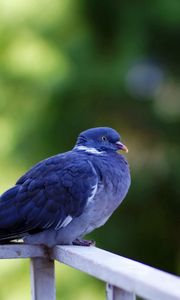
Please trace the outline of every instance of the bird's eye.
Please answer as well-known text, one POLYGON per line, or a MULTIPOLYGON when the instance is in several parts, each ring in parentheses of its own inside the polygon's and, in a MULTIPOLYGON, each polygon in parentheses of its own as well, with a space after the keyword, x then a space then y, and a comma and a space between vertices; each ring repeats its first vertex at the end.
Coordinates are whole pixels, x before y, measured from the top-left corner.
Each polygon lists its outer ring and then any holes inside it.
POLYGON ((102 136, 102 141, 107 141, 107 137, 106 136, 102 136))

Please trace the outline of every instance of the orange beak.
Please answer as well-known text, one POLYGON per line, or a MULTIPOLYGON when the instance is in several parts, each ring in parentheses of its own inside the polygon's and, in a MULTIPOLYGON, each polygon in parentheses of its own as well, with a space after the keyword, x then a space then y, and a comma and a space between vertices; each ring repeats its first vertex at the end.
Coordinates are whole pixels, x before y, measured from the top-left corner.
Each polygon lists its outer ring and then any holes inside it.
POLYGON ((117 144, 115 145, 117 145, 119 150, 126 151, 124 152, 128 153, 128 148, 123 144, 119 141, 115 143, 117 144))

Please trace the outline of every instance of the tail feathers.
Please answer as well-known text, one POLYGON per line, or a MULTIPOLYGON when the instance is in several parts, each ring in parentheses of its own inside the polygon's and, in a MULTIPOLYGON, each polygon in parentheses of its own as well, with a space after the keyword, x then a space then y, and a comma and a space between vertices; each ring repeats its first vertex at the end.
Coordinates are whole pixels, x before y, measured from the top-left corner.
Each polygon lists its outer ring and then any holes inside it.
POLYGON ((12 236, 16 238, 16 235, 18 234, 14 234, 12 229, 14 228, 15 230, 18 219, 16 204, 16 202, 15 200, 19 190, 20 186, 15 186, 8 190, 0 196, 0 240, 4 239, 8 240, 12 236))
POLYGON ((10 234, 6 234, 5 232, 1 232, 1 228, 0 231, 0 244, 4 244, 13 240, 18 239, 19 239, 25 236, 26 235, 10 234))
POLYGON ((23 210, 23 206, 22 202, 24 195, 26 196, 26 192, 23 193, 23 190, 21 185, 17 185, 12 188, 8 190, 0 196, 0 244, 8 242, 15 239, 19 239, 25 237, 28 233, 29 232, 34 232, 34 230, 39 230, 38 228, 34 229, 34 225, 33 222, 31 222, 27 224, 26 215, 25 217, 26 210, 32 211, 31 210, 31 205, 25 205, 23 210), (22 207, 21 206, 22 203, 22 207))

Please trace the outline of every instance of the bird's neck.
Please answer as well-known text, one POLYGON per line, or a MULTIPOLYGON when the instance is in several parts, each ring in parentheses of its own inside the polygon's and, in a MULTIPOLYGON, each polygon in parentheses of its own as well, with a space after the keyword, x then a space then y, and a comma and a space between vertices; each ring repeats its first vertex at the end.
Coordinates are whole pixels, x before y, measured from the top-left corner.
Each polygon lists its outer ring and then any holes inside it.
POLYGON ((84 151, 86 153, 95 154, 97 155, 101 155, 105 154, 105 151, 100 151, 97 149, 92 147, 88 147, 83 145, 76 145, 74 148, 74 150, 79 151, 84 151))

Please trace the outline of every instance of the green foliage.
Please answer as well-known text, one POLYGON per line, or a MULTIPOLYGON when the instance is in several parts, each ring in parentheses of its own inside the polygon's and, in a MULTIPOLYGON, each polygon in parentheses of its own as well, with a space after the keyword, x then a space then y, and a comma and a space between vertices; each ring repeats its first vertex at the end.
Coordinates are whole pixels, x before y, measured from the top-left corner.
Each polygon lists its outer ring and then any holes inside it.
MULTIPOLYGON (((179 206, 180 156, 179 158, 180 98, 179 78, 180 62, 179 54, 180 4, 178 0, 159 0, 150 2, 145 0, 127 1, 101 1, 89 0, 83 1, 33 0, 29 2, 0 0, 1 27, 0 32, 0 159, 1 166, 0 179, 1 192, 12 185, 25 170, 39 160, 56 153, 66 151, 72 147, 79 132, 92 126, 111 126, 120 131, 123 140, 130 150, 128 157, 131 166, 132 178, 132 186, 126 200, 106 225, 92 234, 91 238, 96 239, 98 245, 109 250, 138 260, 173 273, 180 272, 180 248, 179 235, 180 231, 179 206)), ((85 287, 91 297, 103 299, 102 289, 92 281, 79 274, 71 275, 69 270, 64 270, 67 281, 58 276, 58 293, 64 299, 84 299, 85 287), (72 294, 68 287, 68 275, 72 280, 72 294), (74 284, 74 276, 78 282, 74 284)), ((16 294, 15 298, 20 299, 18 284, 26 269, 20 263, 20 267, 9 269, 16 294)), ((7 286, 9 280, 3 275, 1 284, 1 300, 12 298, 7 286)), ((2 271, 6 272, 5 262, 2 271)))

